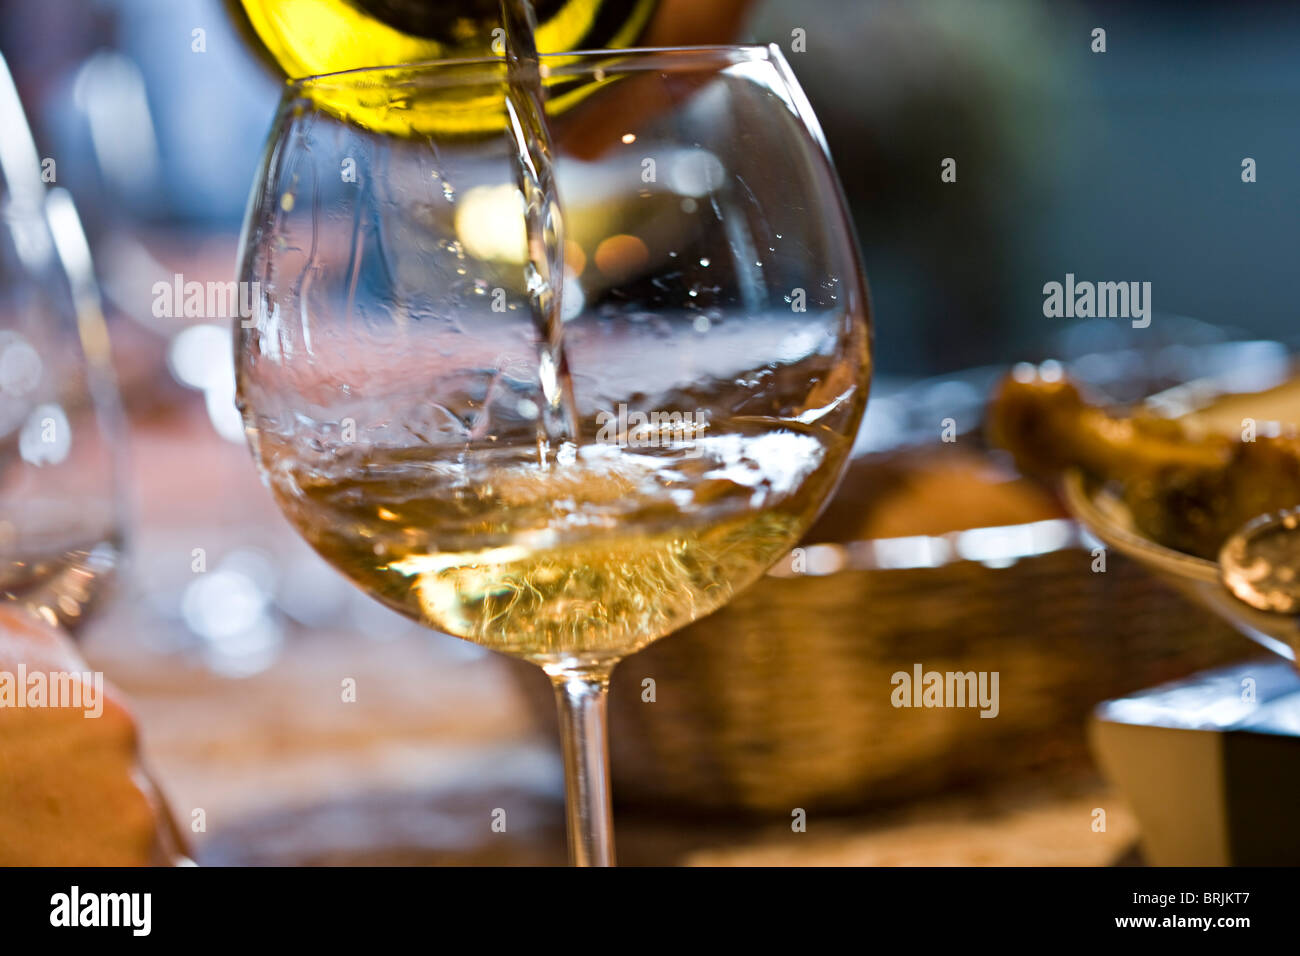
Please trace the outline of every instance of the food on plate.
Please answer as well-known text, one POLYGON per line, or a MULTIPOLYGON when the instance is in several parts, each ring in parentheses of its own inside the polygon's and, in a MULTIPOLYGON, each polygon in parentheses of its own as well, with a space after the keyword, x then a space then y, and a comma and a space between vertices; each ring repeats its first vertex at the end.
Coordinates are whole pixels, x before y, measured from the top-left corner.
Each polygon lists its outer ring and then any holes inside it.
POLYGON ((1099 481, 1113 484, 1131 512, 1136 530, 1162 545, 1213 560, 1228 537, 1245 523, 1262 514, 1300 505, 1300 440, 1289 429, 1263 434, 1209 431, 1189 420, 1164 418, 1144 408, 1119 415, 1088 399, 1076 384, 1061 376, 1015 372, 1002 382, 992 398, 987 425, 988 440, 1011 453, 1022 472, 1052 481, 1074 466, 1099 481))

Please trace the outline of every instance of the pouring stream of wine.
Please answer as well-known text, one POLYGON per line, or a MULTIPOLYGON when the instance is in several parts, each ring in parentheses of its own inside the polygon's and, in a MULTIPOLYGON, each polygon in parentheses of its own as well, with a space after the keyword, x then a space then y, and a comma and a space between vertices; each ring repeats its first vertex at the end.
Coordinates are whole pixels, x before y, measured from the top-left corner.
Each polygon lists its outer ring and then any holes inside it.
POLYGON ((545 112, 545 89, 535 40, 536 20, 531 0, 501 0, 507 67, 507 98, 508 132, 518 160, 517 183, 524 198, 527 248, 526 281, 534 323, 539 337, 539 376, 544 400, 538 434, 540 463, 545 467, 552 449, 566 442, 579 442, 580 429, 563 342, 564 227, 555 174, 553 144, 545 112))

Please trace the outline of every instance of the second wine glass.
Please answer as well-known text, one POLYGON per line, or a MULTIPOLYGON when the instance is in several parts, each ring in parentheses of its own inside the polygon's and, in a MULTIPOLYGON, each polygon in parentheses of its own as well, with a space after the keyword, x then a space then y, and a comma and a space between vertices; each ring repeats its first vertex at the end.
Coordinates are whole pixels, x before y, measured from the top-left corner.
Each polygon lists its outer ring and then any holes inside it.
POLYGON ((8 67, 0 56, 0 122, 5 142, 0 148, 0 600, 15 601, 48 623, 77 633, 110 586, 119 569, 125 546, 124 423, 113 373, 109 340, 86 237, 70 193, 61 188, 47 189, 41 180, 41 162, 8 67))

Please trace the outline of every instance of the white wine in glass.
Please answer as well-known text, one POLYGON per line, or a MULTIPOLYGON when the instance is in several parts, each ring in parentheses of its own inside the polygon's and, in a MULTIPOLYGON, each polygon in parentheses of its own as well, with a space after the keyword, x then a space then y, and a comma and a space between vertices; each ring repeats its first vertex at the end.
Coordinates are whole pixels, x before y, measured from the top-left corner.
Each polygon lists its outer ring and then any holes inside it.
POLYGON ((783 423, 730 421, 716 434, 694 439, 695 448, 637 450, 593 443, 576 450, 572 460, 540 468, 535 449, 470 448, 461 463, 402 452, 340 451, 332 462, 305 461, 294 447, 263 442, 263 460, 279 504, 316 550, 372 594, 398 610, 446 632, 553 669, 602 668, 719 607, 784 555, 818 509, 837 474, 846 439, 832 432, 783 423))
POLYGON ((716 609, 790 550, 837 483, 865 407, 870 365, 867 294, 842 197, 817 123, 780 52, 757 46, 543 55, 535 71, 559 225, 540 243, 520 167, 537 157, 520 129, 519 66, 505 57, 360 70, 290 83, 268 146, 245 222, 240 279, 258 286, 256 314, 237 331, 239 400, 253 452, 283 512, 322 555, 364 590, 431 627, 541 665, 557 688, 565 753, 571 856, 579 865, 613 862, 603 707, 610 669, 623 657, 716 609), (539 322, 539 282, 553 298, 539 322), (474 127, 444 122, 459 111, 474 127))

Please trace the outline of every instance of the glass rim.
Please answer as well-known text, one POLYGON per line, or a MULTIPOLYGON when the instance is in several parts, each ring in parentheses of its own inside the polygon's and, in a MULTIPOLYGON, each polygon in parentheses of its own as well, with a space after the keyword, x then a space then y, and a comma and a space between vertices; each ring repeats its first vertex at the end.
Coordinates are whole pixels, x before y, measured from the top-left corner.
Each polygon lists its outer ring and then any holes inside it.
MULTIPOLYGON (((580 50, 541 54, 539 58, 549 77, 590 75, 602 69, 614 72, 626 72, 659 69, 684 69, 703 64, 728 65, 745 62, 772 62, 781 56, 775 44, 719 44, 702 46, 636 47, 580 50)), ((300 93, 319 88, 365 85, 368 78, 400 74, 403 81, 433 81, 435 85, 465 85, 497 79, 506 61, 502 54, 360 67, 285 79, 287 91, 300 93)))

